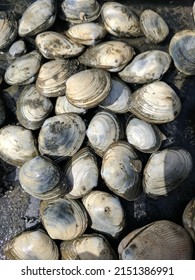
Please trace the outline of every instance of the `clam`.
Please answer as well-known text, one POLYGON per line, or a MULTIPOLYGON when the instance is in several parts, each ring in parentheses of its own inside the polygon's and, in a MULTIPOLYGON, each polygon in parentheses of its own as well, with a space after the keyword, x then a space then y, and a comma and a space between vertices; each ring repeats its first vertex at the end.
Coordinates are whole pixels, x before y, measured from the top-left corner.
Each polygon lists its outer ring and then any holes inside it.
POLYGON ((123 69, 130 60, 131 60, 135 53, 133 47, 132 47, 126 43, 121 41, 108 41, 100 43, 90 47, 81 55, 78 58, 81 63, 88 66, 93 67, 105 69, 111 72, 117 72, 123 69))
POLYGON ((31 36, 39 33, 48 29, 48 28, 52 26, 56 18, 56 5, 54 0, 37 0, 29 6, 28 7, 23 14, 19 24, 19 28, 18 31, 20 37, 31 36))
POLYGON ((42 201, 40 208, 40 213, 43 225, 51 238, 53 239, 66 240, 70 240, 82 235, 85 231, 88 225, 87 213, 83 205, 79 201, 62 198, 58 198, 47 201, 42 201))
POLYGON ((31 159, 37 155, 38 153, 35 143, 35 139, 31 131, 21 126, 11 125, 6 125, 0 129, 0 157, 6 162, 12 165, 16 166, 20 166, 24 164, 27 160, 31 159))
POLYGON ((127 6, 116 2, 107 2, 109 3, 104 3, 101 10, 101 16, 106 29, 111 34, 118 37, 133 37, 140 36, 142 33, 140 27, 139 21, 137 17, 133 11, 127 6))
POLYGON ((122 128, 118 118, 117 117, 114 113, 107 111, 100 111, 95 114, 89 123, 86 133, 87 136, 89 141, 90 146, 94 149, 97 154, 102 157, 107 148, 114 142, 117 141, 122 138, 123 134, 122 128))
POLYGON ((126 126, 126 134, 128 142, 138 150, 144 153, 152 153, 157 151, 160 147, 162 143, 162 140, 165 140, 166 138, 159 129, 156 125, 148 123, 133 116, 129 118, 129 119, 126 126))
POLYGON ((188 203, 185 208, 182 217, 182 219, 184 227, 190 235, 191 237, 194 241, 195 243, 195 197, 193 197, 188 203))
POLYGON ((87 194, 98 185, 99 169, 98 169, 96 157, 94 155, 90 150, 88 147, 82 149, 74 155, 73 156, 67 163, 64 168, 64 174, 68 191, 68 194, 66 194, 66 197, 71 199, 75 199, 80 198, 87 194))
POLYGON ((142 163, 134 150, 131 145, 124 141, 117 141, 109 146, 103 156, 101 171, 101 175, 106 184, 110 190, 119 196, 129 201, 132 201, 136 199, 140 191, 141 175, 142 163))
POLYGON ((17 41, 12 44, 9 49, 8 53, 8 57, 11 59, 15 59, 21 56, 22 55, 26 54, 27 48, 26 50, 26 45, 24 41, 24 40, 21 39, 17 41))
POLYGON ((73 105, 68 101, 66 96, 59 96, 56 101, 55 108, 55 114, 58 115, 58 114, 71 113, 83 114, 86 113, 87 110, 83 108, 79 108, 73 105))
POLYGON ((37 73, 40 67, 41 59, 41 55, 35 50, 31 52, 21 56, 14 61, 7 69, 5 73, 4 78, 7 84, 12 85, 22 85, 29 84, 33 82, 34 82, 37 73))
POLYGON ((39 134, 38 138, 39 150, 42 155, 46 155, 59 158, 61 157, 63 158, 69 156, 73 156, 79 149, 82 144, 85 137, 85 130, 86 130, 84 121, 82 119, 79 115, 72 113, 67 113, 65 114, 58 115, 46 119, 41 128, 39 134))
POLYGON ((166 220, 159 220, 137 229, 131 232, 121 240, 118 247, 119 259, 126 260, 188 260, 192 259, 193 248, 191 239, 187 232, 184 228, 177 224, 173 222, 166 220))
POLYGON ((7 257, 12 260, 58 260, 59 258, 59 251, 57 246, 53 240, 48 236, 44 230, 38 229, 36 230, 29 230, 22 233, 15 237, 7 243, 5 247, 4 248, 4 252, 7 257))
POLYGON ((148 40, 149 41, 152 43, 156 44, 161 42, 165 40, 169 33, 169 28, 167 24, 161 16, 157 13, 152 10, 148 9, 142 12, 140 16, 140 23, 141 29, 144 34, 148 40))
POLYGON ((180 30, 182 31, 177 32, 172 38, 169 45, 169 52, 173 60, 175 67, 182 73, 188 76, 193 75, 195 75, 195 31, 193 30, 180 30))
POLYGON ((0 101, 0 125, 1 127, 4 122, 6 118, 5 106, 3 101, 2 100, 1 98, 0 101))
POLYGON ((93 21, 99 17, 100 13, 100 6, 97 0, 64 0, 61 5, 62 11, 64 15, 66 20, 70 22, 75 23, 89 22, 93 21))
POLYGON ((103 25, 99 23, 89 22, 85 23, 82 23, 74 25, 73 25, 65 32, 66 36, 80 44, 87 45, 87 46, 92 45, 93 45, 98 42, 103 38, 104 38, 107 33, 107 32, 103 25))
POLYGON ((47 98, 43 96, 38 93, 35 87, 35 85, 27 85, 23 90, 20 95, 17 101, 17 110, 16 112, 17 118, 20 123, 20 124, 29 129, 35 130, 36 129, 40 128, 43 123, 48 116, 51 112, 53 108, 51 101, 47 98))
POLYGON ((47 31, 37 35, 35 40, 36 44, 37 47, 43 56, 48 59, 67 58, 73 57, 79 55, 84 50, 84 46, 75 42, 67 37, 59 33, 52 31, 47 31))
POLYGON ((62 196, 66 193, 66 185, 65 181, 64 176, 57 165, 53 161, 46 157, 41 156, 37 156, 32 159, 26 162, 22 166, 19 171, 19 181, 22 189, 34 197, 42 200, 46 200, 56 198, 62 196))
POLYGON ((102 191, 91 191, 91 192, 82 198, 83 205, 84 205, 89 215, 91 222, 91 228, 101 233, 103 233, 114 238, 118 237, 124 228, 125 224, 125 216, 123 208, 120 201, 118 197, 109 193, 102 191))
POLYGON ((87 69, 89 70, 84 70, 77 73, 68 78, 66 82, 66 96, 69 102, 75 106, 77 107, 86 108, 86 109, 95 107, 105 99, 109 93, 111 88, 111 78, 109 72, 106 71, 101 69, 87 69))
POLYGON ((17 22, 14 17, 14 14, 11 12, 0 11, 0 49, 3 49, 8 47, 15 39, 17 35, 18 31, 18 26, 17 22))
POLYGON ((153 198, 157 198, 161 196, 166 196, 169 192, 173 190, 182 184, 188 177, 192 169, 193 163, 191 154, 186 150, 182 148, 175 148, 167 148, 163 150, 153 153, 148 160, 143 172, 143 189, 147 195, 153 198))
POLYGON ((156 81, 149 84, 143 86, 137 90, 131 95, 130 100, 129 107, 129 111, 135 115, 139 118, 151 123, 161 124, 169 122, 175 119, 179 114, 181 110, 181 102, 178 96, 174 90, 170 86, 164 82, 160 81, 156 81))
POLYGON ((163 51, 155 50, 150 50, 152 51, 147 51, 140 54, 135 57, 132 62, 129 63, 122 71, 118 73, 121 79, 126 82, 130 83, 134 83, 141 84, 153 82, 153 81, 161 79, 161 78, 165 72, 169 69, 171 62, 171 58, 169 54, 163 51))
POLYGON ((61 259, 64 260, 115 260, 116 256, 114 251, 104 235, 93 233, 91 234, 83 234, 83 235, 79 237, 69 241, 65 241, 61 242, 60 247, 61 259))
POLYGON ((192 12, 194 23, 195 21, 195 0, 192 7, 192 12))

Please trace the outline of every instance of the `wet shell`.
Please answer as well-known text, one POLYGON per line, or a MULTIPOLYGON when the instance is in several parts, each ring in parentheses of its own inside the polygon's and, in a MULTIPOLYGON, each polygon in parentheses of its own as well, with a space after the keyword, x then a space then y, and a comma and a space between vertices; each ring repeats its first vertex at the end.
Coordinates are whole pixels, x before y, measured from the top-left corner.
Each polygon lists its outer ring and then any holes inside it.
POLYGON ((114 251, 110 245, 107 240, 103 235, 95 233, 91 233, 93 234, 84 234, 81 236, 73 240, 61 242, 60 246, 61 258, 63 260, 115 260, 116 256, 114 251))
POLYGON ((155 43, 159 43, 165 40, 169 33, 169 28, 167 24, 161 16, 157 13, 149 9, 147 9, 142 12, 140 16, 140 25, 142 30, 144 34, 150 42, 155 43))
POLYGON ((32 159, 28 161, 20 168, 19 173, 19 181, 22 188, 24 190, 31 195, 39 199, 44 200, 56 198, 64 195, 66 191, 66 186, 64 177, 58 166, 54 164, 51 160, 46 157, 41 156, 37 156, 32 159))
POLYGON ((51 31, 47 31, 37 35, 35 40, 37 47, 44 57, 48 59, 67 58, 73 57, 79 55, 84 50, 84 46, 81 45, 73 41, 67 37, 59 33, 51 31))
POLYGON ((140 27, 139 21, 136 15, 135 14, 129 7, 119 3, 111 2, 107 2, 109 3, 104 3, 101 10, 101 14, 104 25, 108 32, 115 36, 120 37, 131 37, 140 36, 142 33, 140 27))
POLYGON ((177 32, 172 38, 169 45, 169 52, 173 60, 175 67, 182 73, 189 76, 190 75, 195 75, 195 31, 193 30, 183 30, 178 32, 177 32))
POLYGON ((183 224, 185 229, 187 230, 191 237, 194 241, 195 243, 195 197, 190 200, 190 201, 186 206, 183 213, 182 218, 183 224))
POLYGON ((18 31, 18 25, 16 19, 15 21, 14 15, 10 12, 8 12, 0 11, 0 49, 3 49, 7 47, 13 42, 17 35, 18 31))
POLYGON ((115 238, 119 236, 125 225, 125 220, 124 211, 122 206, 118 197, 109 193, 101 191, 91 191, 89 194, 82 198, 82 201, 88 213, 91 220, 91 228, 97 231, 113 237, 115 238))
POLYGON ((65 157, 74 155, 79 149, 82 144, 85 137, 85 124, 81 117, 76 114, 70 113, 66 113, 68 114, 63 114, 56 116, 51 117, 46 119, 41 128, 38 138, 39 150, 42 155, 46 155, 56 157, 60 157, 64 158, 65 157))
POLYGON ((93 21, 97 18, 99 17, 100 11, 100 6, 98 2, 99 1, 93 0, 64 0, 61 5, 62 11, 65 16, 65 19, 70 22, 75 23, 89 22, 93 21))
POLYGON ((40 213, 43 225, 51 238, 53 239, 66 240, 70 240, 82 235, 86 229, 88 225, 88 220, 86 211, 82 204, 79 201, 62 198, 58 198, 48 201, 42 201, 40 209, 40 213))
POLYGON ((23 40, 19 40, 15 42, 14 42, 9 49, 8 54, 9 58, 12 59, 16 59, 17 57, 21 57, 20 56, 25 54, 26 52, 27 51, 25 42, 23 40))
POLYGON ((71 113, 83 114, 86 113, 87 110, 83 108, 80 108, 76 107, 73 105, 68 101, 66 96, 59 96, 56 101, 55 108, 55 114, 58 115, 58 114, 71 113))
POLYGON ((164 82, 160 81, 156 81, 154 82, 143 86, 132 94, 130 98, 129 111, 131 112, 139 118, 151 123, 161 124, 162 123, 166 123, 171 121, 175 119, 179 114, 181 110, 181 102, 178 96, 174 90, 170 86, 164 82))
POLYGON ((151 50, 153 51, 147 51, 140 54, 135 57, 132 62, 125 67, 119 74, 120 78, 126 82, 133 83, 141 84, 148 83, 152 82, 161 78, 165 72, 169 69, 171 62, 171 58, 169 54, 163 51, 155 50, 151 50))
POLYGON ((17 110, 16 112, 17 118, 21 125, 29 129, 35 130, 41 127, 41 126, 45 120, 51 112, 53 108, 51 101, 47 98, 43 96, 38 93, 35 87, 35 85, 27 85, 23 90, 20 95, 17 101, 17 110))
POLYGON ((55 20, 56 16, 56 8, 55 1, 53 0, 37 0, 28 7, 23 14, 19 24, 19 27, 18 32, 20 37, 31 36, 48 29, 48 28, 52 26, 55 20))
POLYGON ((182 184, 188 177, 192 169, 193 164, 191 155, 188 151, 182 148, 169 148, 159 151, 151 155, 144 169, 143 174, 143 187, 146 194, 151 197, 156 198, 160 196, 164 196, 182 184))
POLYGON ((141 228, 135 230, 131 232, 125 237, 120 241, 118 248, 119 258, 123 260, 182 260, 186 259, 187 260, 192 259, 192 255, 193 249, 191 240, 188 234, 184 228, 170 221, 164 220, 160 220, 147 225, 141 228))
POLYGON ((130 60, 131 60, 135 53, 133 47, 132 47, 126 43, 121 41, 107 41, 105 42, 99 43, 95 45, 90 47, 78 58, 81 63, 88 66, 93 67, 105 69, 111 72, 116 72, 122 70, 130 60))
POLYGON ((31 131, 21 126, 11 125, 7 125, 0 129, 0 157, 6 162, 12 165, 16 166, 20 166, 24 164, 27 160, 31 159, 37 155, 38 154, 37 149, 35 145, 35 139, 31 131))
POLYGON ((124 141, 119 141, 110 145, 104 154, 102 164, 101 171, 101 175, 109 189, 116 194, 121 197, 129 201, 132 201, 136 199, 140 191, 141 175, 142 163, 139 159, 136 153, 133 149, 131 145, 124 141))
POLYGON ((88 69, 75 74, 68 78, 66 82, 66 94, 68 101, 72 104, 77 107, 86 108, 91 108, 95 107, 105 99, 109 93, 111 88, 111 78, 109 72, 106 71, 101 69, 88 69))
POLYGON ((7 84, 12 85, 22 85, 29 84, 33 82, 34 82, 37 73, 40 67, 41 60, 41 56, 37 51, 33 51, 29 53, 24 55, 23 55, 15 60, 6 70, 4 78, 7 84))
POLYGON ((64 169, 64 174, 68 191, 67 198, 74 199, 80 198, 89 193, 93 188, 97 187, 98 183, 99 171, 96 158, 90 150, 89 148, 84 148, 75 154, 71 159, 65 166, 64 169))
POLYGON ((57 246, 53 240, 46 234, 46 232, 40 229, 36 229, 38 230, 30 230, 26 231, 15 237, 7 243, 4 249, 4 252, 7 257, 12 260, 58 260, 59 258, 59 251, 57 246))

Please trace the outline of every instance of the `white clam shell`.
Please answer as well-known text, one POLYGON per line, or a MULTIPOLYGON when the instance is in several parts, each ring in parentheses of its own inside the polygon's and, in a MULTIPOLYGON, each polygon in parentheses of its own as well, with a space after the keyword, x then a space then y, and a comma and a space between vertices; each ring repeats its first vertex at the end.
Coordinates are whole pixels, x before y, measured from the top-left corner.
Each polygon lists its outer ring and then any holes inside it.
POLYGON ((9 12, 0 11, 0 49, 3 49, 7 47, 13 42, 17 35, 18 26, 17 22, 14 18, 14 16, 11 12, 7 13, 9 12))
POLYGON ((56 101, 55 108, 55 114, 58 115, 58 114, 71 113, 83 114, 86 113, 87 110, 83 108, 79 108, 71 104, 68 100, 66 96, 59 96, 56 101))
POLYGON ((193 197, 188 203, 185 208, 182 217, 183 225, 184 227, 190 235, 194 242, 195 242, 195 197, 193 197))
POLYGON ((26 49, 26 45, 24 41, 20 39, 20 40, 17 41, 12 44, 9 49, 8 54, 11 59, 15 59, 20 56, 25 54, 27 50, 26 49))

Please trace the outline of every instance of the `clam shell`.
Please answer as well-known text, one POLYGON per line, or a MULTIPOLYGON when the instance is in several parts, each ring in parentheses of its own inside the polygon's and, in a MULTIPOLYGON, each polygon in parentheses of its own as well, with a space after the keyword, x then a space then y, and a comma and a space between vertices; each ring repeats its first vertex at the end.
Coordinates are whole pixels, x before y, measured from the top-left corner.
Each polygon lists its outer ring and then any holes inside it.
POLYGON ((151 155, 144 169, 143 174, 143 186, 145 193, 149 196, 153 198, 157 198, 160 196, 167 195, 171 191, 179 186, 186 180, 190 173, 192 169, 193 164, 191 154, 186 150, 182 148, 168 148, 161 151, 159 151, 151 155))
POLYGON ((195 22, 195 1, 194 1, 192 9, 192 13, 194 22, 195 22))
POLYGON ((157 43, 159 43, 165 40, 169 33, 169 28, 167 24, 161 16, 157 13, 152 10, 148 9, 142 12, 140 16, 140 23, 141 29, 148 40, 149 41, 156 44, 157 43))
POLYGON ((88 213, 91 220, 91 228, 99 232, 115 238, 119 236, 125 225, 125 220, 124 211, 122 206, 118 197, 109 193, 101 191, 91 191, 89 194, 82 198, 82 201, 88 213))
POLYGON ((152 82, 161 78, 165 72, 169 69, 171 62, 171 58, 169 54, 163 51, 155 50, 150 50, 152 51, 147 51, 140 54, 135 57, 132 62, 127 65, 122 71, 118 73, 121 79, 126 82, 131 83, 143 84, 152 82))
POLYGON ((73 41, 67 37, 59 33, 52 31, 47 31, 37 35, 35 40, 36 44, 37 47, 43 56, 48 59, 67 58, 73 57, 79 55, 84 50, 84 46, 81 45, 73 41))
POLYGON ((162 123, 166 123, 171 121, 175 119, 179 114, 181 110, 181 102, 178 96, 174 90, 170 86, 164 82, 160 81, 156 81, 154 82, 143 86, 137 90, 131 95, 130 100, 129 107, 129 111, 135 115, 139 118, 151 123, 161 124, 162 123))
POLYGON ((124 141, 119 141, 110 145, 106 151, 103 156, 101 171, 101 175, 106 184, 110 190, 119 196, 129 201, 132 201, 136 199, 140 191, 141 175, 142 164, 134 150, 131 145, 124 141))
POLYGON ((109 72, 106 71, 101 69, 88 69, 75 74, 68 78, 66 82, 66 94, 68 101, 72 104, 77 107, 86 108, 86 109, 95 107, 105 99, 109 93, 111 88, 111 78, 109 72))
POLYGON ((182 218, 183 223, 184 227, 187 231, 191 237, 194 241, 195 243, 195 198, 194 196, 186 206, 183 213, 182 218))
POLYGON ((20 56, 25 54, 27 50, 26 47, 26 45, 24 41, 20 39, 20 40, 17 41, 12 44, 9 49, 8 54, 9 58, 11 59, 15 59, 20 56))
POLYGON ((43 225, 51 238, 53 239, 66 240, 70 240, 82 235, 86 229, 88 225, 88 220, 86 211, 82 204, 79 201, 62 198, 58 198, 48 201, 42 201, 40 208, 40 213, 43 225))
POLYGON ((30 230, 26 231, 15 237, 7 243, 4 249, 4 252, 7 257, 12 260, 58 260, 59 258, 59 251, 57 246, 53 240, 48 236, 44 230, 38 229, 36 230, 30 230))
POLYGON ((193 249, 191 240, 188 234, 184 228, 170 221, 166 220, 160 220, 149 224, 143 227, 130 232, 127 236, 123 238, 119 244, 118 248, 119 258, 123 260, 183 260, 187 260, 192 259, 192 255, 193 249))
POLYGON ((86 113, 87 110, 83 108, 80 108, 76 107, 73 105, 68 101, 66 96, 59 96, 56 101, 55 108, 55 114, 57 115, 67 113, 73 113, 82 114, 86 113))
POLYGON ((90 47, 81 55, 78 58, 81 63, 88 66, 93 67, 105 69, 111 72, 117 72, 123 69, 130 60, 131 60, 135 53, 133 47, 132 47, 126 43, 121 41, 105 41, 107 42, 102 42, 90 47))
POLYGON ((48 29, 48 28, 52 26, 55 20, 56 16, 56 5, 54 0, 37 0, 29 6, 25 11, 22 16, 21 20, 20 20, 18 32, 20 37, 31 36, 48 29))
POLYGON ((116 259, 116 255, 111 246, 107 240, 103 235, 95 233, 91 233, 93 234, 84 234, 81 236, 73 240, 61 242, 60 246, 61 258, 63 260, 112 260, 116 259))
POLYGON ((0 49, 3 49, 7 47, 13 42, 17 35, 18 31, 18 26, 17 22, 14 17, 14 14, 10 12, 0 11, 0 49))

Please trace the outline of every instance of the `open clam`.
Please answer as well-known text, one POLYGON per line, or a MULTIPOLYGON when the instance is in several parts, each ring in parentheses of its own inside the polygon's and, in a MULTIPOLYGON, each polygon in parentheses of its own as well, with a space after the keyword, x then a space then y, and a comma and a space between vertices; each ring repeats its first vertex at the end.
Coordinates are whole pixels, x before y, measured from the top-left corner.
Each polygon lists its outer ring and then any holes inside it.
POLYGON ((17 35, 18 31, 18 25, 13 13, 11 12, 0 11, 0 49, 3 49, 7 47, 13 42, 17 35))
POLYGON ((185 208, 183 213, 182 218, 183 224, 185 229, 187 230, 191 237, 194 241, 195 243, 195 197, 193 197, 188 203, 185 208))

